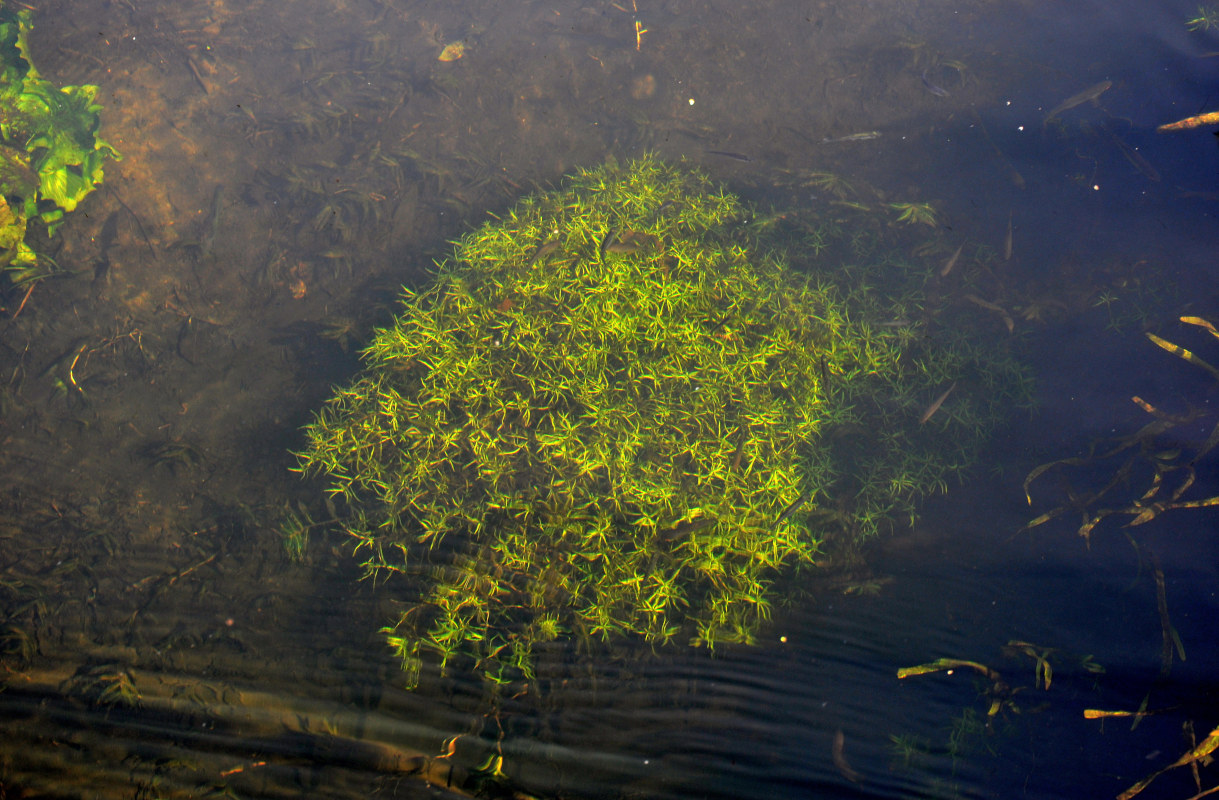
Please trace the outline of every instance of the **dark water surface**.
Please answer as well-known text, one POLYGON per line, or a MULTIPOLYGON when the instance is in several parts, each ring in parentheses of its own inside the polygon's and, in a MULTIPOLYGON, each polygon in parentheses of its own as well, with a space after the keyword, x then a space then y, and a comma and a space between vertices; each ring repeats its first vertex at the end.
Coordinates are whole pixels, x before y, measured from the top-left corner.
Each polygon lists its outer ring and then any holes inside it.
MULTIPOLYGON (((1146 340, 1149 330, 1219 364, 1219 342, 1180 315, 1219 319, 1215 266, 1219 152, 1211 126, 1161 135, 1156 126, 1219 107, 1219 28, 1186 29, 1197 3, 702 2, 654 0, 576 4, 530 2, 41 0, 34 7, 33 59, 52 82, 99 84, 105 135, 125 157, 45 247, 68 275, 3 298, 0 371, 0 797, 804 797, 1112 797, 1183 755, 1219 724, 1216 511, 1172 510, 1135 529, 1109 519, 1083 540, 1076 511, 1022 533, 1029 519, 1109 482, 1122 460, 1068 466, 1037 479, 1030 509, 1020 483, 1037 464, 1084 454, 1097 438, 1130 436, 1151 420, 1132 395, 1174 414, 1214 411, 1215 380, 1146 340), (929 501, 918 524, 876 545, 865 570, 829 581, 797 577, 756 647, 628 652, 600 660, 560 648, 542 654, 530 692, 489 703, 476 679, 428 674, 412 693, 376 631, 396 602, 391 589, 362 580, 345 541, 318 528, 300 559, 286 552, 281 526, 287 512, 325 518, 319 486, 288 472, 311 411, 355 370, 369 330, 390 320, 399 286, 419 283, 457 235, 575 169, 650 151, 691 162, 762 207, 807 207, 833 200, 812 175, 827 172, 890 201, 931 202, 941 232, 1004 256, 994 318, 1038 377, 1038 409, 1015 414, 969 482, 929 501), (981 663, 1003 682, 968 667, 898 680, 896 671, 945 657, 981 663), (1084 709, 1135 711, 1145 700, 1154 717, 1090 720, 1084 709), (1047 120, 1055 105, 1106 80, 1112 86, 1047 120), (460 40, 463 58, 438 61, 443 46, 460 40), (79 389, 57 393, 67 362, 79 389), (1048 688, 1033 653, 1053 667, 1048 688)), ((1219 783, 1214 767, 1201 765, 1198 788, 1188 766, 1158 777, 1141 797, 1186 798, 1219 783)), ((1147 449, 1188 461, 1216 423, 1203 415, 1147 449)), ((1199 460, 1187 500, 1219 495, 1214 452, 1199 460)), ((1151 482, 1144 459, 1120 485, 1131 500, 1151 482)))

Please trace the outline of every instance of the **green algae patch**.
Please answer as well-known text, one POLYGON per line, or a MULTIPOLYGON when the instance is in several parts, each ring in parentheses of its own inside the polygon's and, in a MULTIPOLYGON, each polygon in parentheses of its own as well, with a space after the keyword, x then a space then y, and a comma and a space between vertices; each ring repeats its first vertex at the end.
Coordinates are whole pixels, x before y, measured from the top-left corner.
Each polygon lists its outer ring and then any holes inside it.
POLYGON ((13 285, 28 283, 47 274, 38 269, 38 256, 26 245, 27 222, 37 219, 44 223, 50 236, 66 214, 102 183, 104 161, 121 158, 119 154, 100 136, 100 106, 95 101, 99 87, 90 85, 56 87, 40 75, 29 55, 28 35, 33 26, 29 10, 12 11, 0 0, 0 272, 13 285))
POLYGON ((384 632, 413 681, 427 659, 502 683, 530 677, 537 644, 570 636, 584 643, 626 637, 653 643, 750 642, 769 616, 776 578, 794 568, 817 568, 828 546, 856 546, 966 466, 1001 411, 1000 400, 1023 390, 1019 368, 960 334, 937 342, 883 322, 893 312, 889 294, 832 274, 800 275, 758 240, 742 202, 698 174, 648 157, 579 173, 558 190, 525 198, 508 214, 463 237, 430 284, 406 295, 395 324, 376 333, 355 382, 338 390, 307 428, 301 470, 324 474, 347 508, 344 523, 370 576, 397 579, 415 598, 384 632), (952 383, 957 387, 932 417, 924 409, 952 383))

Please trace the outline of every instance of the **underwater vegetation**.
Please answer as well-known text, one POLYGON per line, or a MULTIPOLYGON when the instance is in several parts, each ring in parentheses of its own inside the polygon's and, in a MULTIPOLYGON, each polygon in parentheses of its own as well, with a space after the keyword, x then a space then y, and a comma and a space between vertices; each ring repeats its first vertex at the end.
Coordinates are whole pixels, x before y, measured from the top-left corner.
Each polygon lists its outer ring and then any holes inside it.
POLYGON ((1187 20, 1185 24, 1188 30, 1193 31, 1208 31, 1212 28, 1219 27, 1219 10, 1212 6, 1202 6, 1198 6, 1196 15, 1187 20))
MULTIPOLYGON (((1110 518, 1130 518, 1119 527, 1138 555, 1140 574, 1146 569, 1152 577, 1161 632, 1159 673, 1137 708, 1084 709, 1086 720, 1132 719, 1131 731, 1144 717, 1172 713, 1182 718, 1183 753, 1167 765, 1153 771, 1116 796, 1122 800, 1137 796, 1162 774, 1189 766, 1197 797, 1215 794, 1219 786, 1204 787, 1198 766, 1210 766, 1219 744, 1219 727, 1213 727, 1200 741, 1194 726, 1200 719, 1214 724, 1206 702, 1196 702, 1187 691, 1185 698, 1152 701, 1161 695, 1175 659, 1186 660, 1185 646, 1170 616, 1165 572, 1153 545, 1133 530, 1156 520, 1165 512, 1219 507, 1219 495, 1207 495, 1203 461, 1219 443, 1219 421, 1204 402, 1189 402, 1186 411, 1172 411, 1134 395, 1130 400, 1152 418, 1138 430, 1127 435, 1092 442, 1085 454, 1040 464, 1024 480, 1025 497, 1032 506, 1031 485, 1047 473, 1054 473, 1063 485, 1064 502, 1030 520, 1024 529, 1031 529, 1073 512, 1079 515, 1078 533, 1090 548, 1093 534, 1110 518), (1103 486, 1097 483, 1111 469, 1111 475, 1103 486), (1204 481, 1196 487, 1201 472, 1204 481)), ((1219 369, 1192 350, 1151 332, 1144 332, 1148 341, 1219 381, 1219 369)), ((1211 320, 1196 316, 1179 316, 1184 336, 1204 332, 1219 340, 1219 329, 1211 320)))
POLYGON ((56 87, 40 76, 30 59, 27 36, 32 27, 30 10, 14 12, 0 3, 0 269, 13 286, 31 283, 49 273, 25 241, 28 220, 41 219, 50 235, 65 215, 102 182, 104 161, 108 158, 119 159, 119 154, 99 136, 101 107, 94 102, 98 87, 89 85, 56 87))
POLYGON ((764 238, 743 203, 699 174, 648 157, 579 172, 560 189, 532 196, 461 239, 428 286, 406 292, 396 323, 375 333, 358 376, 329 400, 308 427, 298 469, 325 477, 368 576, 416 593, 383 632, 413 684, 426 658, 503 683, 532 678, 535 647, 559 639, 586 647, 628 638, 656 645, 677 641, 697 646, 750 642, 769 617, 777 578, 794 569, 819 569, 916 509, 917 501, 969 466, 994 423, 1028 391, 1023 372, 1003 351, 964 329, 903 319, 938 262, 917 273, 892 267, 873 241, 854 264, 803 275, 786 266, 780 252, 791 245, 764 238))
MULTIPOLYGON (((1219 496, 1186 498, 1197 478, 1196 464, 1219 444, 1219 420, 1213 424, 1206 439, 1191 452, 1181 445, 1180 439, 1168 436, 1175 429, 1195 425, 1201 420, 1209 423, 1212 416, 1202 407, 1192 407, 1184 413, 1172 413, 1135 395, 1131 400, 1153 419, 1133 434, 1093 443, 1086 455, 1061 459, 1040 465, 1030 472, 1024 483, 1026 498, 1031 506, 1030 485, 1046 472, 1063 468, 1120 462, 1109 482, 1104 487, 1082 491, 1069 490, 1067 502, 1039 515, 1028 523, 1025 528, 1033 528, 1065 514, 1078 511, 1082 520, 1077 532, 1090 544, 1091 533, 1107 517, 1121 515, 1132 517, 1125 527, 1141 526, 1169 510, 1213 507, 1219 505, 1219 496), (1131 492, 1137 491, 1136 480, 1146 478, 1146 489, 1136 497, 1131 492), (1112 502, 1110 497, 1125 492, 1130 493, 1130 497, 1112 502), (1102 500, 1111 504, 1102 508, 1102 500)), ((1146 336, 1151 342, 1209 374, 1219 381, 1219 370, 1190 350, 1149 332, 1146 336)), ((1219 339, 1219 328, 1204 318, 1183 315, 1180 322, 1202 329, 1219 339)))
POLYGON ((1005 718, 1045 709, 1047 702, 1041 692, 1049 692, 1054 679, 1054 663, 1068 667, 1068 680, 1083 678, 1095 687, 1095 677, 1105 674, 1105 669, 1090 655, 1067 654, 1059 649, 1013 639, 1000 649, 1006 659, 1019 661, 1024 656, 1033 662, 1033 686, 1016 685, 990 664, 958 658, 940 658, 927 663, 897 670, 897 679, 941 673, 951 675, 958 670, 973 675, 977 697, 987 709, 984 715, 977 712, 977 706, 964 708, 960 716, 953 720, 945 745, 938 748, 920 737, 898 734, 890 736, 895 766, 909 770, 930 759, 947 757, 952 763, 952 774, 956 773, 958 760, 982 744, 995 758, 1003 755, 996 740, 986 739, 1011 720, 1005 718))

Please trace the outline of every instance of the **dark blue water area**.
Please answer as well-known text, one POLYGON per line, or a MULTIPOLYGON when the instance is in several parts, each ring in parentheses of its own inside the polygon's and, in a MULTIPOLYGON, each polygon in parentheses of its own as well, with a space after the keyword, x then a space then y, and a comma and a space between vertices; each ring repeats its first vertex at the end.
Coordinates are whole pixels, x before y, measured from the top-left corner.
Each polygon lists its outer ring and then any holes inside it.
POLYGON ((1214 302, 1213 227, 1219 192, 1219 146, 1214 125, 1161 134, 1156 127, 1214 109, 1219 93, 1219 40, 1215 28, 1188 30, 1185 21, 1199 14, 1198 3, 1086 3, 1029 3, 985 10, 926 8, 918 29, 944 54, 966 53, 986 71, 987 91, 979 96, 975 77, 937 66, 952 89, 950 97, 910 94, 885 133, 886 148, 902 152, 896 164, 879 155, 886 168, 910 175, 927 194, 937 189, 950 213, 944 223, 974 240, 982 238, 998 248, 1009 217, 1014 223, 1016 252, 1029 274, 1051 274, 1070 259, 1101 260, 1114 253, 1141 252, 1165 271, 1162 280, 1189 285, 1188 303, 1214 302), (1105 80, 1112 85, 1095 98, 1047 118, 1051 108, 1105 80))

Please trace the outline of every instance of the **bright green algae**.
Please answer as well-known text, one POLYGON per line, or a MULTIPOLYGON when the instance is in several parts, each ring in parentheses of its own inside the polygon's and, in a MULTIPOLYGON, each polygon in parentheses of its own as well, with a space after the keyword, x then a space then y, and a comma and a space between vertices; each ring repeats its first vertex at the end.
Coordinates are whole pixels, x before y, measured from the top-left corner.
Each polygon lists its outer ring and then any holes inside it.
POLYGON ((0 269, 11 283, 19 284, 38 277, 37 256, 25 242, 28 221, 40 218, 51 235, 65 215, 102 183, 104 161, 121 157, 100 135, 100 106, 94 101, 99 87, 91 85, 57 87, 40 76, 29 55, 28 34, 32 27, 30 11, 13 11, 0 2, 0 269))
POLYGON ((784 571, 816 564, 829 544, 850 549, 966 466, 1000 413, 999 400, 1023 391, 1019 369, 959 334, 936 343, 878 323, 891 309, 881 292, 828 275, 801 276, 752 238, 743 204, 698 174, 647 158, 579 173, 562 189, 526 198, 506 216, 462 238, 431 284, 407 295, 395 324, 376 333, 360 375, 326 404, 308 428, 301 469, 324 474, 349 509, 345 524, 370 575, 402 574, 420 594, 384 632, 413 680, 429 651, 445 666, 461 665, 499 683, 531 675, 535 644, 570 636, 584 642, 630 636, 654 643, 749 642, 769 616, 774 582, 784 571), (958 385, 943 409, 924 424, 919 419, 928 402, 955 381, 958 385))

